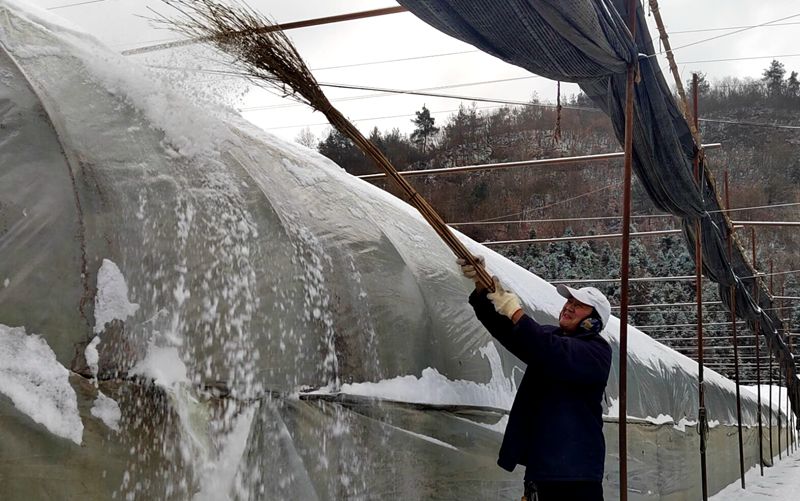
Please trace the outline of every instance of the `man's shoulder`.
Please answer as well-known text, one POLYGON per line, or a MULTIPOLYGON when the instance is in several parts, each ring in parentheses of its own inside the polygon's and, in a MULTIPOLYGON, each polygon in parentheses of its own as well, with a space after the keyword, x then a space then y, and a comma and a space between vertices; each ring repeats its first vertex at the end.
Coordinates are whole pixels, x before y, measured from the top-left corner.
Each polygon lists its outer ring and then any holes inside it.
POLYGON ((586 332, 573 337, 575 339, 580 340, 591 344, 598 349, 611 352, 611 346, 609 342, 599 333, 595 332, 586 332))

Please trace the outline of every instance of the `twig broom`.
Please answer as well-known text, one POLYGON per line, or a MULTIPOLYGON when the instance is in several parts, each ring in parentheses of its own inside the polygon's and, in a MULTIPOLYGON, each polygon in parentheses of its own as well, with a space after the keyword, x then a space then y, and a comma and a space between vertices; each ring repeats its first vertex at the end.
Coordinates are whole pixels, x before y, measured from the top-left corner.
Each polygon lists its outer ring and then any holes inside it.
POLYGON ((491 277, 445 223, 441 217, 421 195, 399 174, 386 156, 331 104, 296 49, 280 27, 245 4, 236 2, 235 6, 221 5, 215 0, 161 0, 182 13, 183 19, 171 19, 159 15, 160 20, 174 30, 193 38, 211 43, 223 52, 233 57, 245 75, 258 83, 266 83, 284 94, 321 112, 336 129, 350 140, 400 187, 410 204, 416 208, 455 255, 476 267, 480 283, 490 290, 494 289, 491 277))

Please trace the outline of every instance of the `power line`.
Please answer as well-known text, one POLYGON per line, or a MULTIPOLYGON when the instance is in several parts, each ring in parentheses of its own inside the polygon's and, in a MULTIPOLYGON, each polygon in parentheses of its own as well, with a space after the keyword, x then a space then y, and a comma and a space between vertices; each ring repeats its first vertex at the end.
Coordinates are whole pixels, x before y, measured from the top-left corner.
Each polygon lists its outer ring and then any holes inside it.
MULTIPOLYGON (((587 235, 546 238, 524 239, 516 240, 494 241, 485 241, 481 244, 489 247, 497 245, 512 245, 534 243, 549 243, 565 241, 575 241, 598 240, 613 239, 622 238, 622 233, 614 233, 612 234, 587 235)), ((662 230, 638 232, 631 232, 629 236, 634 236, 638 237, 645 236, 651 236, 680 233, 684 230, 676 229, 670 229, 666 230, 662 230)))
POLYGON ((86 0, 86 1, 69 4, 52 7, 47 8, 46 10, 50 11, 79 6, 91 4, 100 3, 108 0, 86 0))
MULTIPOLYGON (((685 302, 681 303, 657 303, 647 304, 629 305, 628 308, 638 308, 661 307, 675 307, 696 306, 697 302, 685 302)), ((704 301, 702 305, 721 305, 724 304, 720 301, 704 301)), ((613 309, 618 309, 621 307, 618 305, 614 305, 610 307, 613 309)))
MULTIPOLYGON (((573 222, 603 220, 619 220, 622 216, 595 216, 593 217, 569 218, 552 218, 530 219, 499 221, 475 221, 469 222, 449 223, 450 226, 492 225, 501 224, 545 223, 550 222, 573 222)), ((796 203, 784 203, 769 205, 747 207, 709 211, 709 213, 731 212, 762 209, 788 207, 786 206, 800 206, 800 202, 796 203)), ((633 215, 632 218, 666 218, 677 217, 670 214, 653 214, 649 215, 633 215)), ((732 223, 745 225, 749 223, 748 221, 732 221, 732 223)))
MULTIPOLYGON (((325 87, 376 92, 389 95, 393 94, 410 95, 500 104, 516 106, 536 107, 550 109, 556 108, 557 104, 535 103, 528 101, 508 100, 475 96, 468 96, 427 92, 433 90, 473 86, 538 78, 535 74, 530 76, 516 77, 484 81, 445 85, 419 89, 408 90, 336 83, 320 83, 320 87, 325 87)), ((704 122, 783 129, 800 130, 800 126, 760 123, 756 122, 709 119, 700 118, 700 121, 704 122)), ((242 78, 253 79, 252 75, 233 71, 186 68, 155 65, 150 65, 151 68, 228 75, 242 78)), ((301 102, 275 105, 255 106, 240 108, 239 112, 250 112, 281 108, 296 107, 302 106, 301 102)), ((335 99, 334 102, 368 99, 382 97, 381 94, 369 94, 371 95, 353 96, 335 99)), ((600 112, 599 108, 563 105, 562 109, 581 111, 600 112)), ((325 124, 309 124, 295 126, 297 127, 316 126, 325 124)), ((290 127, 276 127, 275 129, 286 128, 290 127)))
POLYGON ((717 119, 698 119, 699 121, 704 122, 717 123, 738 125, 745 126, 751 126, 769 128, 800 130, 800 126, 789 125, 775 124, 762 123, 758 122, 740 121, 725 120, 717 119))
POLYGON ((762 59, 772 59, 783 58, 800 57, 800 53, 796 53, 792 54, 783 54, 763 56, 752 56, 729 58, 723 58, 706 60, 686 61, 681 61, 680 64, 697 64, 704 63, 725 62, 762 59))
MULTIPOLYGON (((413 117, 417 115, 413 114, 409 114, 393 115, 373 117, 367 117, 350 119, 350 121, 354 122, 389 119, 409 117, 413 117)), ((329 126, 329 122, 319 122, 321 123, 281 126, 265 128, 264 130, 275 130, 295 128, 300 128, 316 126, 329 126)), ((430 111, 431 114, 453 113, 459 111, 459 108, 454 109, 434 111, 430 111)), ((485 110, 502 108, 504 106, 487 106, 483 107, 477 107, 476 110, 485 110)))
MULTIPOLYGON (((405 177, 412 176, 422 176, 439 175, 491 170, 527 167, 536 167, 580 164, 622 158, 625 152, 615 152, 587 155, 547 158, 528 160, 481 164, 461 166, 441 168, 400 171, 400 175, 405 177)), ((386 177, 385 173, 376 173, 356 176, 362 179, 368 180, 386 177)), ((710 143, 702 146, 708 150, 715 149, 721 147, 721 143, 710 143)))
POLYGON ((540 211, 565 203, 576 200, 595 193, 606 190, 613 187, 619 186, 623 182, 620 181, 607 185, 576 196, 554 202, 543 206, 525 210, 518 212, 494 217, 483 220, 486 221, 491 221, 506 217, 515 216, 534 211, 540 211))
MULTIPOLYGON (((409 90, 405 91, 395 90, 390 91, 386 89, 378 89, 379 93, 366 95, 344 97, 330 100, 333 102, 339 102, 375 98, 386 97, 395 94, 416 94, 427 91, 456 88, 508 82, 534 79, 539 77, 535 75, 528 75, 530 76, 517 77, 453 84, 409 90)), ((246 107, 240 108, 239 112, 247 112, 281 108, 306 106, 302 103, 291 103, 285 104, 246 107)), ((321 86, 343 87, 343 84, 328 84, 322 83, 321 86)), ((471 100, 484 99, 482 98, 467 98, 458 97, 460 99, 471 100)), ((435 96, 438 97, 446 97, 444 96, 435 96)), ((493 102, 501 102, 499 101, 490 101, 493 102)), ((515 101, 514 104, 519 103, 515 101)))
POLYGON ((726 31, 736 29, 741 29, 748 28, 746 29, 761 27, 775 27, 795 25, 800 25, 800 22, 790 22, 788 23, 772 23, 765 25, 754 25, 734 26, 713 28, 682 30, 674 31, 676 30, 670 30, 670 34, 677 34, 694 33, 703 32, 722 31, 726 31))
MULTIPOLYGON (((593 217, 573 218, 554 218, 517 220, 495 221, 479 221, 471 222, 447 223, 451 226, 491 225, 508 224, 540 223, 557 222, 576 222, 589 221, 612 220, 619 220, 622 216, 597 216, 593 217)), ((631 218, 667 218, 676 217, 671 214, 658 214, 654 215, 632 215, 631 218)))
POLYGON ((432 54, 391 59, 348 64, 324 67, 316 68, 312 68, 312 71, 320 71, 358 67, 399 62, 405 62, 415 60, 419 60, 458 55, 482 53, 480 50, 475 49, 473 50, 459 51, 453 52, 432 54))
MULTIPOLYGON (((399 94, 462 100, 467 101, 491 103, 516 106, 536 107, 550 109, 557 108, 556 104, 537 103, 513 100, 436 93, 413 90, 407 90, 334 83, 319 83, 323 87, 380 92, 391 94, 399 94)), ((800 126, 785 125, 738 121, 726 121, 710 119, 698 119, 707 122, 717 122, 737 125, 756 126, 772 128, 800 129, 800 126)), ((602 112, 598 108, 562 105, 562 109, 593 112, 602 112)), ((451 88, 461 86, 476 85, 480 83, 471 83, 469 84, 452 84, 440 88, 451 88)), ((269 108, 255 107, 243 108, 240 111, 255 111, 269 108)), ((350 100, 356 100, 364 97, 351 97, 350 100)), ((528 77, 517 77, 517 79, 524 79, 528 77)), ((507 81, 513 79, 502 79, 501 81, 507 81)))
MULTIPOLYGON (((685 276, 653 277, 628 278, 630 282, 659 282, 682 281, 693 281, 696 279, 695 275, 689 275, 685 276)), ((617 283, 622 280, 619 278, 612 278, 610 279, 557 279, 559 280, 543 279, 551 284, 591 283, 617 283)))
POLYGON ((652 55, 648 55, 647 57, 653 57, 657 55, 663 55, 669 52, 674 52, 678 50, 714 40, 734 35, 757 28, 766 26, 781 21, 791 19, 796 17, 800 17, 800 13, 796 14, 755 25, 744 27, 731 32, 703 39, 699 40, 680 46, 674 48, 669 51, 662 51, 652 55))

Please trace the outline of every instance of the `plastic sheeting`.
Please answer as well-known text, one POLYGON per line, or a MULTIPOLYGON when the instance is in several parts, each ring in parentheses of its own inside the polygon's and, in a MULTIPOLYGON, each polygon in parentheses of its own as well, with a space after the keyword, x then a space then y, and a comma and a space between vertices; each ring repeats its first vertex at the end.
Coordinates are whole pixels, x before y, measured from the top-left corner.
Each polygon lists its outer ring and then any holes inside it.
MULTIPOLYGON (((0 115, 0 324, 21 327, 46 339, 61 364, 70 368, 84 430, 80 447, 48 433, 0 395, 0 495, 4 500, 54 497, 180 499, 365 499, 399 495, 405 499, 516 498, 523 471, 510 475, 494 466, 501 435, 495 427, 503 414, 475 405, 430 410, 402 402, 299 400, 298 389, 326 387, 334 393, 341 383, 371 381, 418 374, 430 366, 449 378, 483 383, 520 378, 519 362, 501 350, 499 372, 481 353, 492 342, 465 301, 472 285, 461 277, 449 251, 410 206, 352 176, 316 153, 278 140, 246 124, 233 112, 183 96, 86 36, 0 0, 0 115), (140 305, 133 314, 99 326, 99 389, 120 404, 120 433, 110 430, 91 411, 99 390, 88 378, 85 346, 94 335, 97 273, 105 259, 115 262, 126 282, 130 302, 140 305)), ((635 330, 629 334, 629 413, 642 418, 668 413, 676 419, 696 417, 696 364, 635 330)), ((474 252, 486 255, 489 269, 520 295, 528 311, 541 322, 554 322, 563 300, 553 287, 491 251, 463 237, 474 252)), ((711 371, 706 392, 711 417, 728 426, 736 421, 732 383, 711 371)), ((659 467, 665 456, 678 465, 677 451, 661 446, 659 456, 643 460, 643 483, 671 475, 659 467)), ((744 392, 745 418, 752 425, 756 398, 744 392)), ((614 318, 605 333, 616 351, 618 323, 614 318)), ((608 387, 608 404, 612 409, 618 386, 613 378, 608 387)), ((613 429, 607 429, 608 444, 615 442, 613 429)), ((642 448, 653 441, 642 433, 642 448)), ((719 482, 732 479, 725 469, 719 482)), ((609 478, 607 495, 616 488, 609 478)))
POLYGON ((631 43, 629 31, 620 19, 628 19, 627 0, 546 0, 535 2, 524 0, 474 2, 469 0, 399 0, 411 12, 438 29, 508 62, 553 79, 578 83, 584 91, 611 119, 620 143, 624 137, 627 63, 631 61, 631 49, 636 52, 640 81, 635 87, 635 107, 633 129, 633 167, 643 186, 656 206, 682 218, 688 248, 694 253, 695 243, 694 220, 700 219, 703 244, 703 263, 705 275, 719 284, 722 302, 730 308, 730 287, 735 287, 737 316, 746 320, 752 329, 759 322, 770 348, 784 368, 795 409, 800 408, 800 384, 795 377, 797 369, 786 345, 779 335, 780 319, 770 308, 771 300, 762 280, 758 282, 759 298, 752 298, 754 274, 741 248, 735 244, 732 258, 728 257, 726 238, 732 226, 720 211, 721 203, 709 173, 705 173, 699 190, 693 176, 693 160, 696 148, 687 123, 682 116, 656 61, 656 55, 641 6, 637 0, 636 48, 621 48, 631 43), (586 69, 585 73, 573 71, 572 64, 586 69), (509 38, 521 41, 517 44, 508 43, 509 38))

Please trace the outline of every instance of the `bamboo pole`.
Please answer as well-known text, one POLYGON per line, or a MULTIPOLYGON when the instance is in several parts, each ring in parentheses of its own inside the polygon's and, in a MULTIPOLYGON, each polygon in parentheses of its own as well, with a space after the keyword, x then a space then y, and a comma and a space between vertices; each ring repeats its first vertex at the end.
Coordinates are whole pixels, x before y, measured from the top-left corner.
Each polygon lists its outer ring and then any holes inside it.
MULTIPOLYGON (((674 56, 666 29, 661 16, 658 1, 656 0, 649 0, 649 4, 657 26, 662 44, 663 44, 669 67, 674 79, 679 96, 678 105, 686 120, 689 125, 692 134, 697 144, 701 144, 697 123, 689 110, 687 97, 674 56)), ((693 79, 693 86, 696 85, 693 79)))

